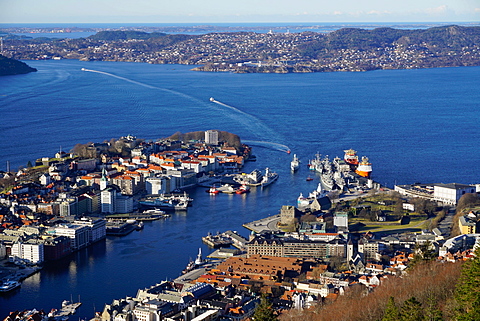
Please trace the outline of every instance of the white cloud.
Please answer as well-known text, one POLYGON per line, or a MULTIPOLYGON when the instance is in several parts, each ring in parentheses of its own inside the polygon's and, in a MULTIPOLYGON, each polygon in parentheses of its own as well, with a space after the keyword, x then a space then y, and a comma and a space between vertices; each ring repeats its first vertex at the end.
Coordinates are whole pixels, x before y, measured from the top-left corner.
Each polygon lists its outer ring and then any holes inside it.
POLYGON ((447 13, 449 10, 448 6, 446 5, 441 5, 441 6, 434 8, 430 8, 426 9, 426 12, 429 14, 438 15, 447 13))

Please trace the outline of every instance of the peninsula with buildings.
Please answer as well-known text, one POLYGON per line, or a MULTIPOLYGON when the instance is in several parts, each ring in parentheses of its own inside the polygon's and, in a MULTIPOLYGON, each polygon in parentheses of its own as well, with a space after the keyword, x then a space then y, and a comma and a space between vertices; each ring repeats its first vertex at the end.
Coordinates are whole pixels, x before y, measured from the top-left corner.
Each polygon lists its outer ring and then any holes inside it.
MULTIPOLYGON (((232 231, 205 236, 204 242, 219 249, 210 255, 214 259, 206 260, 201 253, 185 269, 180 277, 154 284, 137 292, 136 296, 117 299, 91 317, 96 321, 140 320, 144 321, 215 320, 248 320, 263 306, 265 295, 269 298, 276 315, 290 317, 293 313, 328 312, 330 306, 348 297, 371 298, 397 280, 410 280, 424 264, 432 264, 428 269, 445 269, 475 257, 474 251, 479 247, 480 208, 479 185, 455 184, 428 184, 398 185, 392 190, 373 181, 370 176, 373 167, 365 158, 359 161, 355 150, 349 149, 342 158, 330 160, 313 154, 308 168, 321 176, 321 183, 308 195, 299 195, 297 203, 282 206, 276 215, 245 224, 250 233, 247 239, 232 231)), ((0 182, 0 257, 4 265, 0 268, 1 282, 19 281, 27 276, 13 266, 23 266, 33 274, 45 261, 58 259, 90 244, 104 240, 108 232, 132 231, 127 221, 135 218, 155 219, 156 204, 191 202, 184 189, 210 185, 214 182, 236 189, 240 186, 260 186, 276 182, 269 170, 241 173, 244 163, 253 158, 251 149, 234 134, 213 130, 183 134, 178 133, 168 138, 148 142, 130 135, 101 143, 77 144, 70 153, 60 152, 53 157, 45 157, 17 172, 2 172, 0 182), (110 222, 111 218, 124 219, 124 223, 110 222)), ((26 320, 32 317, 32 311, 14 311, 5 320, 26 320)), ((438 286, 438 302, 432 307, 443 313, 445 298, 439 298, 442 287, 438 286)), ((46 321, 49 317, 42 311, 34 311, 35 318, 46 321)), ((397 297, 402 307, 409 298, 397 297)), ((440 275, 454 275, 441 270, 440 275)), ((455 282, 444 282, 454 287, 455 282)))
POLYGON ((326 33, 306 31, 302 32, 217 32, 200 35, 176 34, 163 33, 164 29, 150 29, 126 30, 121 28, 117 30, 94 30, 98 33, 85 38, 73 39, 32 38, 19 37, 8 33, 18 31, 16 28, 2 30, 5 34, 2 54, 10 58, 25 60, 60 59, 76 59, 84 61, 114 61, 139 62, 157 64, 174 64, 197 65, 193 70, 214 72, 218 71, 242 73, 272 73, 350 71, 364 71, 382 69, 411 69, 441 67, 472 66, 480 66, 480 27, 451 25, 424 29, 397 29, 384 27, 372 29, 344 28, 326 33))

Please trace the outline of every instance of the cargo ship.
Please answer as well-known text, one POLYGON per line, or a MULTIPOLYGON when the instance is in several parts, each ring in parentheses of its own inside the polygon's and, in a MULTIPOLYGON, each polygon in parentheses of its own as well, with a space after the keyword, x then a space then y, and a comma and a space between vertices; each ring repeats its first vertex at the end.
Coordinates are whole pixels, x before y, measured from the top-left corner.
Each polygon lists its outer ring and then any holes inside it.
POLYGON ((372 170, 372 168, 371 164, 366 156, 363 156, 361 161, 355 171, 357 174, 363 177, 370 178, 372 170))

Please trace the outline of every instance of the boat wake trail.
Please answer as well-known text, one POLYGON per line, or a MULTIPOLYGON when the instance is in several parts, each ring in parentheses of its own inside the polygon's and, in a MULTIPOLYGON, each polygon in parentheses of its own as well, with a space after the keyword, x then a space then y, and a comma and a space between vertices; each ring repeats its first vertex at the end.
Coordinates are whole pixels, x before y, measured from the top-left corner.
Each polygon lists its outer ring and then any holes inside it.
MULTIPOLYGON (((224 103, 214 99, 210 97, 210 101, 221 106, 226 107, 230 111, 227 116, 232 119, 242 124, 245 128, 246 133, 250 133, 263 138, 267 137, 275 141, 282 141, 281 137, 274 131, 264 124, 260 119, 233 106, 224 103)), ((285 148, 288 150, 287 146, 281 144, 264 142, 262 143, 269 144, 273 144, 270 146, 279 146, 279 148, 285 148)))
POLYGON ((154 86, 143 83, 130 79, 113 74, 101 71, 83 68, 81 70, 83 71, 97 73, 105 75, 122 80, 147 88, 159 90, 166 92, 171 93, 175 95, 183 97, 196 102, 197 103, 206 104, 201 100, 193 97, 180 92, 164 88, 154 86))
POLYGON ((284 152, 289 152, 290 150, 291 149, 287 146, 286 145, 272 142, 264 141, 244 140, 241 141, 249 145, 256 145, 284 152))

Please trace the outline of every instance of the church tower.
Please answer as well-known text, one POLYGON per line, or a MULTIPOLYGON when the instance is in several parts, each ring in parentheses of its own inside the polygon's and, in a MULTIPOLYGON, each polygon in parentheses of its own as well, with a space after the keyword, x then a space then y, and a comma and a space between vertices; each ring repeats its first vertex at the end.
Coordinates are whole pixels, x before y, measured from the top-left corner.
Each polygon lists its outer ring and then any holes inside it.
POLYGON ((351 239, 350 238, 347 244, 347 263, 348 263, 353 260, 354 250, 354 245, 351 239))
POLYGON ((105 189, 106 189, 108 182, 107 177, 107 173, 105 168, 103 168, 102 171, 102 176, 100 180, 100 189, 101 191, 105 189))

